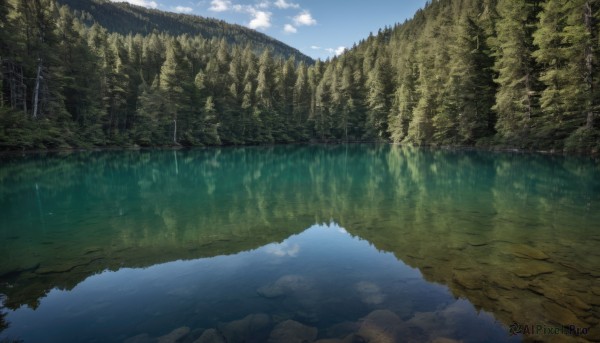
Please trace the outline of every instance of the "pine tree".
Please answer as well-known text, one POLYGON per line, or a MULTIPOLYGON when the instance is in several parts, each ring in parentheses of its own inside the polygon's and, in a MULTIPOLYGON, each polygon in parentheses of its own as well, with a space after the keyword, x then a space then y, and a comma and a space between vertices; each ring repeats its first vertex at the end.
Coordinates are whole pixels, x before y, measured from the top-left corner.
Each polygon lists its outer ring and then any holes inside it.
POLYGON ((494 68, 499 75, 495 80, 499 87, 496 96, 496 101, 493 108, 497 114, 496 129, 501 140, 511 144, 524 144, 529 138, 532 122, 538 115, 539 68, 533 57, 534 49, 533 38, 534 24, 540 9, 538 0, 500 0, 497 8, 500 16, 496 26, 497 32, 497 38, 492 42, 496 47, 496 60, 494 68))
POLYGON ((313 126, 315 138, 321 141, 326 141, 332 138, 331 130, 332 126, 330 111, 331 95, 331 87, 333 68, 330 63, 324 71, 323 75, 315 90, 315 108, 314 117, 312 118, 314 127, 313 126))
POLYGON ((457 39, 451 58, 453 64, 450 72, 452 77, 458 78, 457 91, 462 95, 456 106, 458 110, 458 129, 459 141, 463 144, 474 144, 478 139, 492 135, 493 125, 490 125, 493 120, 491 110, 493 103, 493 95, 495 90, 491 70, 493 62, 488 56, 485 45, 486 37, 481 28, 469 16, 463 16, 458 26, 457 39))
POLYGON ((563 45, 569 46, 565 50, 567 77, 564 81, 564 95, 569 103, 569 110, 572 111, 572 116, 577 129, 568 136, 566 143, 566 148, 575 150, 582 149, 588 150, 594 147, 596 141, 600 136, 600 132, 595 130, 595 123, 600 107, 600 92, 597 87, 597 52, 599 48, 597 44, 599 25, 596 20, 600 6, 599 1, 585 0, 576 0, 563 4, 566 15, 566 24, 562 36, 563 45))
POLYGON ((563 2, 555 0, 547 0, 542 6, 543 10, 540 14, 540 19, 538 28, 534 35, 534 43, 540 48, 534 52, 534 56, 543 68, 540 79, 546 86, 541 94, 540 105, 543 113, 536 125, 536 134, 538 139, 543 139, 545 144, 549 144, 553 141, 559 143, 567 137, 568 133, 573 131, 576 126, 573 120, 565 92, 565 80, 569 78, 567 67, 568 62, 564 54, 562 35, 565 25, 565 16, 563 2), (566 126, 564 122, 568 123, 568 129, 566 126))
POLYGON ((107 41, 104 55, 105 81, 105 95, 104 100, 107 111, 104 121, 104 129, 108 138, 115 144, 122 145, 126 143, 127 135, 125 128, 125 123, 127 116, 127 91, 129 88, 129 69, 127 52, 119 36, 113 34, 109 36, 107 41))
POLYGON ((433 119, 437 105, 435 103, 435 97, 433 92, 434 88, 433 83, 435 80, 433 73, 433 64, 432 57, 428 54, 426 50, 421 48, 417 54, 418 68, 419 76, 417 80, 417 100, 409 126, 407 134, 403 142, 419 145, 429 144, 432 139, 434 130, 433 127, 433 119))
POLYGON ((24 63, 28 70, 32 71, 32 86, 27 88, 32 89, 31 102, 31 117, 35 119, 39 117, 53 115, 55 120, 64 120, 66 113, 62 100, 61 87, 60 61, 53 47, 57 46, 58 41, 55 21, 58 9, 54 0, 20 0, 17 7, 22 33, 25 39, 25 58, 24 63))
POLYGON ((386 58, 382 56, 381 58, 377 60, 374 67, 368 75, 366 86, 368 93, 366 101, 367 105, 367 135, 371 138, 382 141, 388 139, 388 132, 387 121, 390 108, 391 81, 390 66, 386 58))
POLYGON ((258 120, 260 124, 258 136, 261 142, 275 142, 273 130, 277 134, 280 128, 276 112, 274 106, 273 89, 275 81, 273 68, 274 64, 270 51, 266 50, 261 56, 258 65, 259 71, 258 71, 256 91, 256 106, 253 114, 258 120))
POLYGON ((311 93, 309 88, 308 77, 308 71, 306 65, 303 63, 299 63, 297 74, 293 92, 293 105, 292 124, 296 133, 296 139, 302 141, 307 139, 307 133, 305 129, 306 122, 308 119, 310 108, 311 93))
POLYGON ((139 106, 136 112, 135 123, 135 130, 132 137, 135 143, 141 146, 149 146, 169 144, 170 141, 168 133, 164 131, 161 122, 162 117, 167 110, 166 107, 167 102, 159 88, 158 75, 150 86, 144 82, 140 87, 139 98, 138 100, 139 106))
POLYGON ((284 133, 283 136, 284 140, 290 142, 294 140, 291 138, 299 136, 294 132, 293 108, 294 102, 294 89, 297 78, 296 71, 296 64, 295 59, 292 57, 285 61, 285 62, 279 69, 279 75, 276 81, 277 85, 278 101, 277 111, 281 117, 281 122, 283 126, 281 129, 284 133))
POLYGON ((161 69, 160 80, 160 88, 167 103, 166 110, 172 124, 172 143, 178 144, 178 120, 181 119, 179 126, 179 130, 182 132, 189 128, 191 104, 192 81, 190 75, 191 67, 187 59, 184 55, 180 43, 176 40, 172 40, 167 49, 166 59, 161 69))
POLYGON ((12 24, 9 19, 8 15, 13 8, 8 0, 0 0, 0 108, 6 106, 5 94, 4 87, 4 76, 6 72, 5 68, 5 62, 7 58, 10 53, 9 47, 11 36, 14 35, 14 29, 12 24))
POLYGON ((102 145, 106 143, 102 130, 101 119, 104 113, 102 106, 102 94, 98 92, 100 88, 100 62, 90 49, 82 34, 84 28, 82 24, 77 21, 67 7, 60 7, 57 29, 58 43, 58 53, 62 62, 61 67, 63 86, 64 101, 66 109, 70 114, 72 120, 77 126, 80 137, 79 145, 102 145))
POLYGON ((205 144, 214 145, 220 145, 221 141, 219 136, 218 129, 219 125, 216 111, 213 99, 212 97, 208 97, 204 106, 203 111, 204 118, 203 119, 202 140, 205 144))

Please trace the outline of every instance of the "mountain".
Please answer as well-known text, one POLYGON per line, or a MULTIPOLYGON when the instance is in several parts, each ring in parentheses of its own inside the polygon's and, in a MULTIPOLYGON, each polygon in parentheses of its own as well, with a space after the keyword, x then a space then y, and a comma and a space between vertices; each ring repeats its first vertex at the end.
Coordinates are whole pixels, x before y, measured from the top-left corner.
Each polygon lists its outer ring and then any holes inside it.
POLYGON ((303 61, 309 64, 314 62, 311 58, 303 54, 298 50, 260 32, 235 24, 231 24, 221 20, 193 15, 174 13, 151 9, 122 2, 113 2, 106 0, 58 0, 58 4, 68 5, 82 21, 91 26, 93 23, 97 23, 109 31, 126 35, 130 33, 145 35, 154 32, 166 33, 175 36, 186 34, 191 35, 199 35, 205 38, 224 38, 230 44, 237 44, 243 46, 250 43, 257 53, 267 48, 271 48, 275 56, 281 56, 286 59, 293 55, 297 61, 303 61))

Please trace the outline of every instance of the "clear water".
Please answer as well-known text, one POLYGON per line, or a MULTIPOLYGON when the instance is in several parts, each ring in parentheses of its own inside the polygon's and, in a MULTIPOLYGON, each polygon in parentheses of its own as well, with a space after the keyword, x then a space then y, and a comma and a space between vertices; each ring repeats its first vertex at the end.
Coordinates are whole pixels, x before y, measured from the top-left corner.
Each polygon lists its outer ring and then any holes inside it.
POLYGON ((600 165, 595 159, 487 152, 429 150, 373 145, 205 149, 184 151, 96 152, 46 156, 4 156, 0 162, 0 286, 3 305, 0 338, 30 342, 124 342, 155 342, 174 331, 180 342, 193 342, 209 329, 232 341, 277 342, 279 332, 300 335, 310 332, 310 339, 353 339, 375 342, 433 341, 504 342, 534 339, 549 341, 600 341, 600 165), (305 325, 303 334, 289 328, 288 319, 305 325), (554 327, 580 329, 578 337, 572 331, 550 332, 554 327))

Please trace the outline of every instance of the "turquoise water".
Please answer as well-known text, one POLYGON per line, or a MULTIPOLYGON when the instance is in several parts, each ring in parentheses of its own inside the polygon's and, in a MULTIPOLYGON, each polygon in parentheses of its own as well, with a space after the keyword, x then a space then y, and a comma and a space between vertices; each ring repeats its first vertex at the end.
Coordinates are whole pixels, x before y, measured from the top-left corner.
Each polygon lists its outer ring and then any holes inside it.
POLYGON ((3 306, 0 339, 21 339, 27 342, 108 342, 205 341, 214 334, 229 342, 290 341, 290 335, 308 340, 333 339, 378 342, 424 341, 505 342, 528 338, 549 341, 600 340, 600 214, 600 164, 587 158, 487 152, 430 150, 382 145, 351 145, 202 149, 186 151, 92 152, 52 155, 3 156, 0 162, 0 288, 3 306))

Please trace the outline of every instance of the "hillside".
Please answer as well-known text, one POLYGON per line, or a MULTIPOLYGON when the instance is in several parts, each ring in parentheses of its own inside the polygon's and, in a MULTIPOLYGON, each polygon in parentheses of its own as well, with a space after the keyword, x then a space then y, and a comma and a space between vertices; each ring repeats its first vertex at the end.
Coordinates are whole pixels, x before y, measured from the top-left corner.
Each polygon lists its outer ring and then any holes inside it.
MULTIPOLYGON (((160 33, 138 36, 110 33, 98 25, 86 26, 64 8, 58 9, 55 0, 20 1, 11 9, 9 0, 0 0, 0 41, 3 72, 0 96, 0 149, 19 149, 109 146, 187 146, 265 144, 297 142, 347 142, 366 141, 391 142, 421 146, 476 146, 534 150, 600 152, 600 39, 600 4, 593 0, 574 0, 566 3, 562 0, 433 0, 406 22, 385 28, 359 42, 354 48, 334 59, 313 64, 275 58, 269 51, 261 52, 251 40, 242 45, 206 37, 160 33)), ((126 5, 98 4, 122 13, 122 9, 151 13, 155 12, 126 5)), ((151 21, 140 14, 142 32, 150 24, 160 26, 161 20, 151 21)), ((167 18, 180 16, 175 14, 159 14, 167 18)))
POLYGON ((124 35, 131 33, 145 35, 154 32, 166 33, 175 36, 186 34, 191 35, 199 35, 205 38, 224 38, 230 44, 238 44, 243 46, 249 43, 258 53, 266 48, 272 48, 275 55, 282 56, 286 59, 293 55, 297 61, 302 61, 312 64, 313 60, 296 49, 289 46, 260 32, 235 24, 230 24, 220 20, 192 15, 168 12, 137 6, 123 2, 113 2, 106 0, 58 0, 58 4, 65 4, 75 11, 75 15, 89 26, 96 22, 110 32, 114 32, 124 35))
POLYGON ((413 145, 456 146, 477 146, 556 151, 600 151, 600 70, 597 65, 600 60, 600 5, 598 1, 580 0, 437 0, 430 2, 405 23, 386 28, 362 41, 350 51, 326 65, 316 90, 316 103, 324 104, 316 114, 332 117, 322 131, 326 135, 340 137, 339 123, 363 115, 365 136, 380 140, 413 145))

